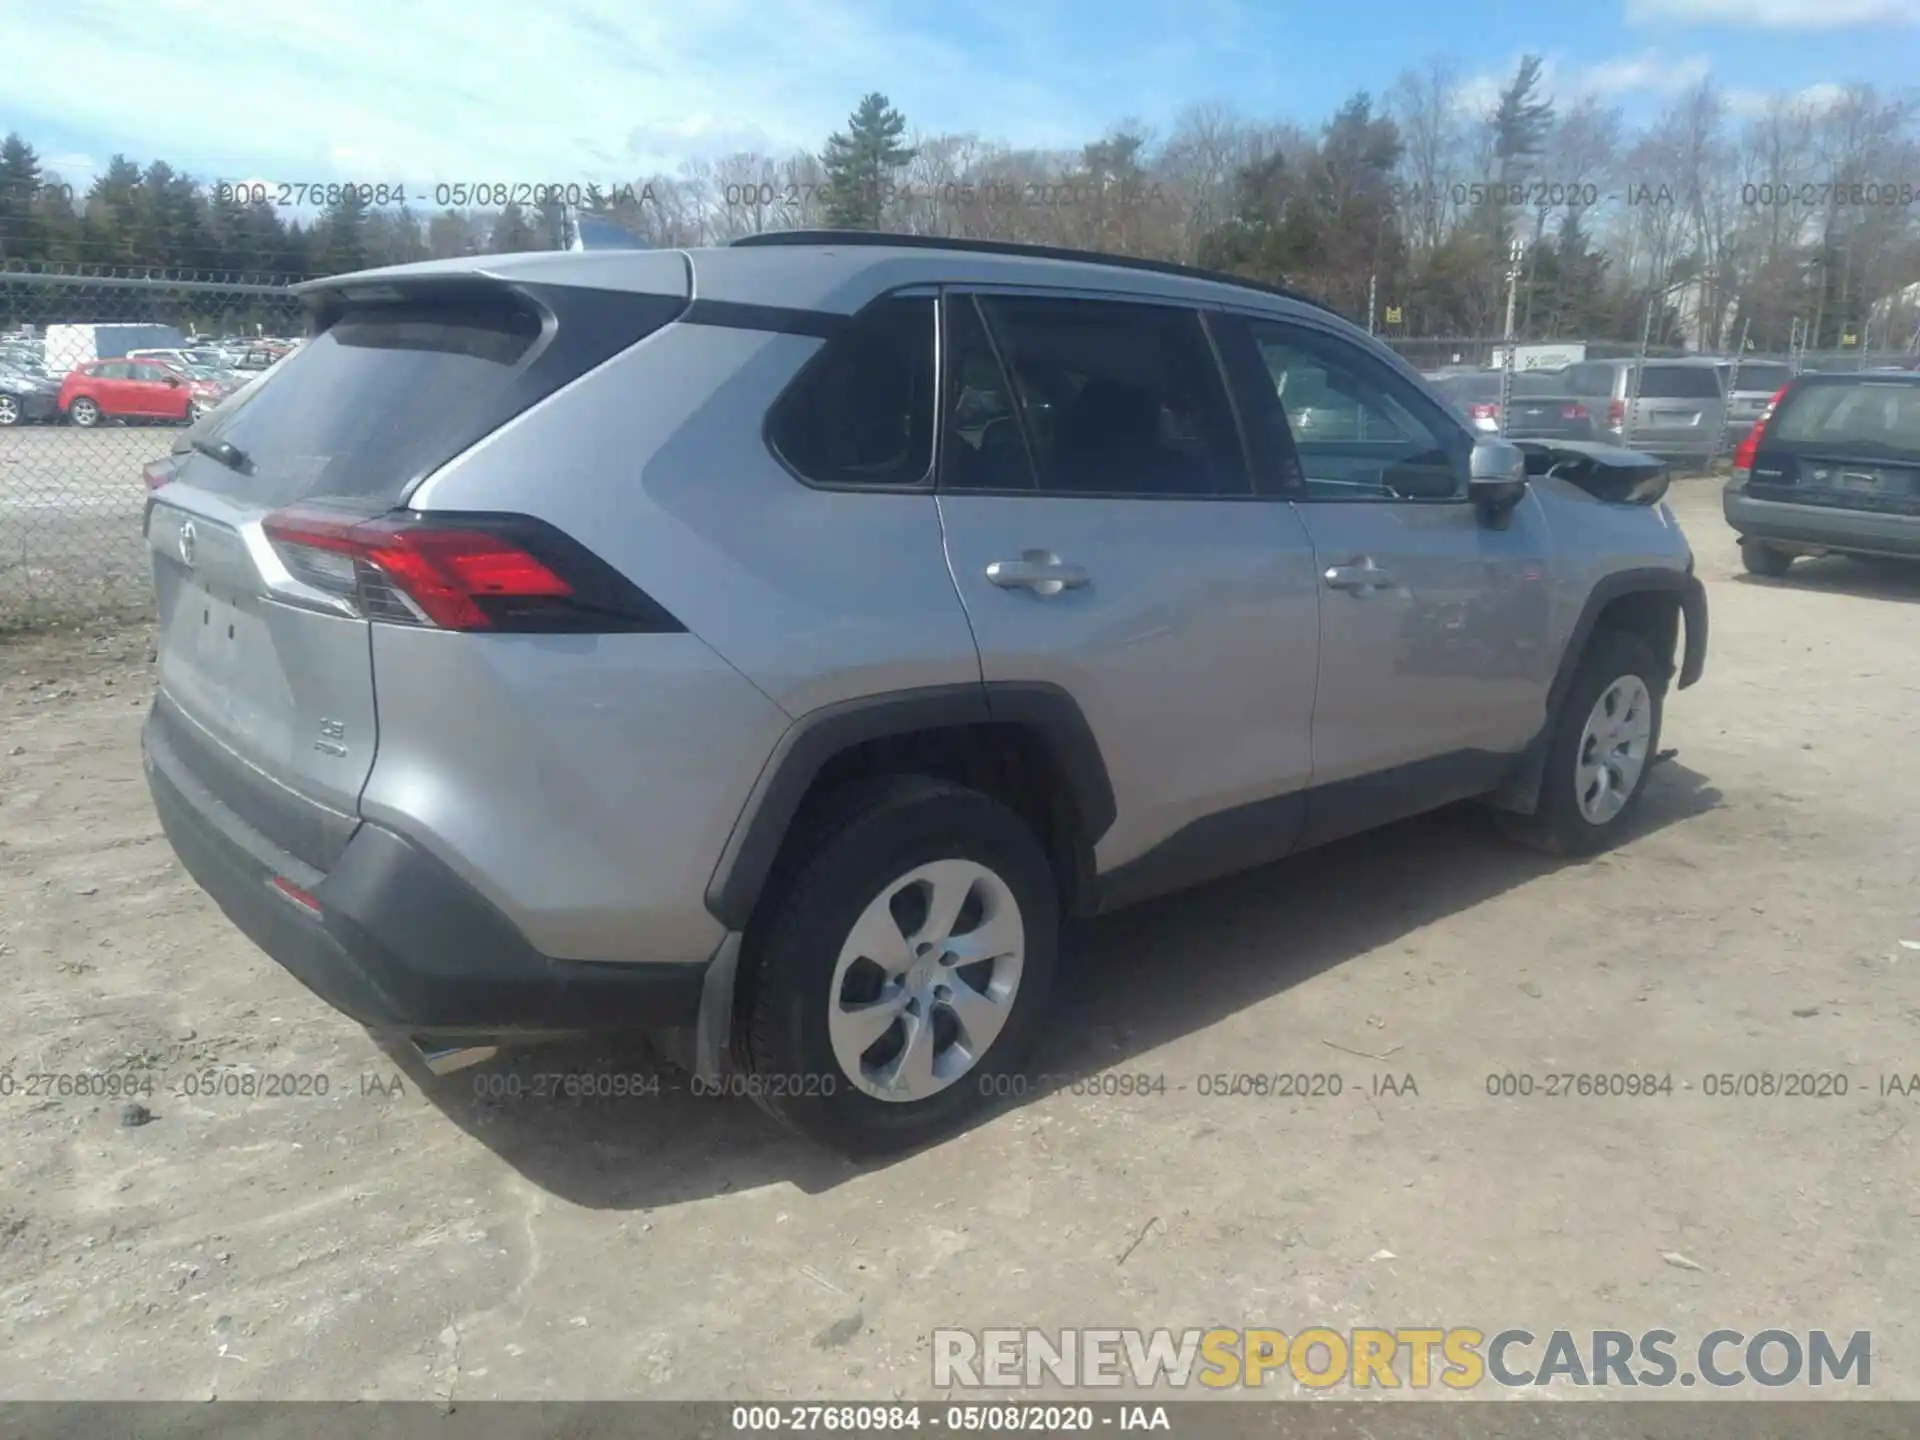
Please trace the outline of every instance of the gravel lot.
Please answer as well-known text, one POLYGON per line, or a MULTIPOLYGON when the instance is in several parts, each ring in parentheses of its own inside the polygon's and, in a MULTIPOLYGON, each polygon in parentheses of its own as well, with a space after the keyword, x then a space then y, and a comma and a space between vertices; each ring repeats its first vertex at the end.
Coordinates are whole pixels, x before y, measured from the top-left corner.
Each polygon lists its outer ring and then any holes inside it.
MULTIPOLYGON (((1675 492, 1711 591, 1715 632, 1706 681, 1675 699, 1639 835, 1608 858, 1562 867, 1506 846, 1471 807, 1423 819, 1103 922, 1074 947, 1045 1069, 1065 1077, 1162 1076, 1165 1092, 1118 1098, 1055 1083, 931 1152, 860 1168, 789 1141, 746 1102, 693 1098, 668 1071, 656 1099, 539 1102, 475 1096, 530 1071, 651 1068, 638 1049, 559 1047, 424 1085, 242 940, 183 876, 158 833, 141 776, 136 735, 151 681, 143 630, 93 630, 0 643, 0 1063, 15 1079, 0 1101, 0 1398, 931 1397, 928 1333, 934 1326, 1475 1325, 1480 1327, 1872 1330, 1874 1395, 1920 1398, 1920 1098, 1883 1098, 1880 1077, 1920 1071, 1920 949, 1919 807, 1920 577, 1838 560, 1804 565, 1779 584, 1738 577, 1714 483, 1689 481, 1675 492), (1671 1096, 1492 1099, 1489 1074, 1669 1073, 1671 1096), (127 1069, 159 1074, 150 1123, 127 1127, 118 1100, 23 1093, 26 1075, 127 1069), (1232 1071, 1339 1073, 1338 1099, 1203 1098, 1200 1076, 1232 1071), (1708 1098, 1704 1076, 1789 1070, 1846 1076, 1844 1098, 1708 1098), (310 1093, 272 1098, 187 1093, 205 1070, 301 1077, 310 1093), (1418 1094, 1371 1095, 1373 1075, 1412 1076, 1418 1094)), ((13 522, 32 469, 0 480, 1 527, 13 522)), ((118 475, 138 477, 134 448, 164 432, 126 432, 118 475)))

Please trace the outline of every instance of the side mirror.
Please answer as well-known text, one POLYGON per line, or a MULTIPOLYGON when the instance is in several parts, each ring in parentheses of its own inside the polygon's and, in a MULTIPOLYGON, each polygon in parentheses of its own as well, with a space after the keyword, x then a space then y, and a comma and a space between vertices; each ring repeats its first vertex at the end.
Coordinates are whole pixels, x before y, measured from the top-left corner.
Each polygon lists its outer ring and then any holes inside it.
POLYGON ((1469 461, 1469 496, 1485 519, 1496 528, 1504 528, 1512 510, 1525 494, 1528 486, 1525 452, 1512 442, 1497 438, 1481 438, 1474 442, 1469 461))
POLYGON ((168 374, 164 383, 171 388, 178 388, 185 383, 178 375, 168 374))

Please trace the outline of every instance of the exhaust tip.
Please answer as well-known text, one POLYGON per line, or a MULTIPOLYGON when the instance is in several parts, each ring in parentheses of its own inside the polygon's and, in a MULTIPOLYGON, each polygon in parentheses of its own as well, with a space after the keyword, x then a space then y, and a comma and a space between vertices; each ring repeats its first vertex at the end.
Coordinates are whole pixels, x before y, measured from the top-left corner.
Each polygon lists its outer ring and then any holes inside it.
POLYGON ((414 1038, 410 1043, 420 1060, 433 1075, 442 1076, 486 1062, 498 1055, 500 1047, 496 1045, 456 1046, 430 1046, 414 1038))

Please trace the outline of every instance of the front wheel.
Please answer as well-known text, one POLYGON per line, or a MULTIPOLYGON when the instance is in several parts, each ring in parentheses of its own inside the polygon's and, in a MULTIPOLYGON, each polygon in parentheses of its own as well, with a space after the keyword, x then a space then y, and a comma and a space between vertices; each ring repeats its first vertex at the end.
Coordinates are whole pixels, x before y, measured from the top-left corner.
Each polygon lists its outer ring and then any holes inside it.
POLYGON ((93 428, 101 422, 103 415, 96 402, 86 397, 82 397, 73 401, 68 411, 68 417, 73 424, 82 428, 93 428))
POLYGON ((1549 741, 1537 810, 1531 815, 1500 814, 1500 823, 1512 837, 1538 850, 1557 855, 1592 855, 1614 843, 1626 827, 1643 794, 1646 776, 1658 751, 1667 672, 1644 640, 1627 632, 1603 630, 1594 635, 1555 721, 1549 741))
POLYGON ((742 962, 740 1061, 747 1092, 792 1129, 849 1154, 874 1154, 911 1148, 952 1130, 991 1096, 1010 1090, 1010 1071, 1033 1041, 1046 1003, 1058 945, 1059 901, 1053 870, 1032 831, 1011 810, 984 793, 925 777, 905 776, 873 782, 845 795, 805 838, 809 859, 779 891, 763 921, 751 928, 742 962))
POLYGON ((22 411, 19 403, 12 395, 0 394, 0 427, 8 427, 21 423, 22 411))
POLYGON ((201 400, 195 399, 190 402, 185 417, 186 423, 190 426, 199 422, 207 412, 209 407, 201 400))

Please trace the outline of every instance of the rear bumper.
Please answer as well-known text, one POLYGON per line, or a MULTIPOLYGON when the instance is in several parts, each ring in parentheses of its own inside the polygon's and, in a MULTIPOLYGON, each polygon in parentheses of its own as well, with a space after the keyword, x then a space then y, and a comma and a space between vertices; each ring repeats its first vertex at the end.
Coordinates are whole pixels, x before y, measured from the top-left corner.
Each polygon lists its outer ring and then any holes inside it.
POLYGON ((624 964, 558 960, 539 953, 495 907, 437 858, 392 829, 362 823, 329 873, 322 875, 264 839, 195 779, 150 719, 143 745, 146 773, 163 830, 185 869, 247 937, 327 1003, 370 1028, 421 1036, 515 1038, 567 1033, 692 1027, 697 1019, 708 962, 624 964), (275 887, 276 876, 286 879, 318 901, 318 914, 275 887))
POLYGON ((1785 546, 1920 559, 1920 516, 1756 499, 1732 482, 1723 490, 1723 510, 1728 523, 1741 535, 1785 546))

